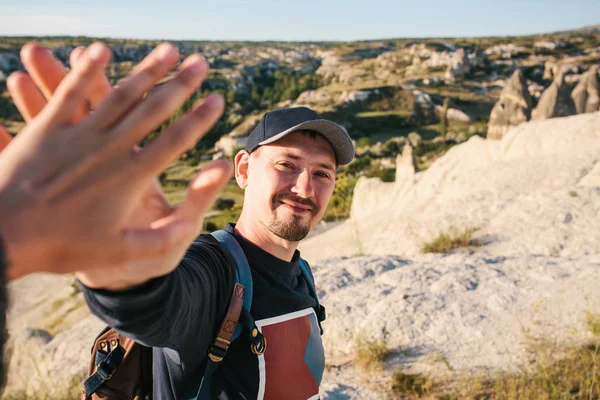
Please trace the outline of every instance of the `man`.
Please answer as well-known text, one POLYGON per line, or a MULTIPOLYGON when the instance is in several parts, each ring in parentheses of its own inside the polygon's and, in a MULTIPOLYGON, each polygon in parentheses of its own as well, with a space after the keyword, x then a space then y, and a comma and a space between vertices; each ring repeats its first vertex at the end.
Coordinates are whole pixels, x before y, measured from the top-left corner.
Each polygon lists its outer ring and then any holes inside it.
MULTIPOLYGON (((213 376, 211 398, 228 399, 317 398, 324 365, 324 355, 314 309, 316 303, 300 274, 298 244, 322 218, 334 190, 336 167, 351 162, 354 155, 353 145, 347 133, 333 122, 321 119, 314 111, 301 107, 267 112, 249 137, 247 146, 235 156, 235 179, 245 192, 243 209, 237 224, 229 224, 227 229, 240 244, 248 260, 253 277, 253 298, 251 314, 267 339, 267 349, 262 357, 251 352, 248 340, 243 335, 230 346, 229 351, 213 376)), ((227 251, 210 235, 200 235, 181 260, 155 260, 138 263, 126 263, 106 271, 89 271, 77 273, 90 309, 108 324, 127 336, 153 348, 155 399, 180 399, 202 375, 207 351, 226 312, 235 281, 235 267, 227 251)))
MULTIPOLYGON (((105 270, 106 265, 156 258, 179 260, 200 229, 203 216, 231 176, 230 163, 221 161, 210 165, 191 183, 186 201, 178 208, 169 208, 156 183, 156 176, 207 132, 222 114, 224 101, 218 96, 209 96, 187 115, 172 125, 142 151, 133 146, 179 109, 207 75, 207 63, 198 55, 189 56, 183 63, 173 79, 146 97, 143 96, 179 62, 179 54, 171 44, 159 45, 112 93, 104 78, 104 69, 110 58, 110 50, 104 45, 96 42, 80 55, 80 59, 68 75, 46 49, 34 44, 24 47, 23 58, 32 75, 17 73, 9 78, 8 86, 28 124, 13 141, 4 130, 0 131, 0 280, 0 360, 4 336, 6 301, 5 282, 37 271, 65 273, 85 269, 105 270), (137 208, 152 203, 151 211, 141 221, 137 208), (84 104, 91 104, 96 110, 88 116, 84 104)), ((5 374, 0 362, 0 385, 5 374)))

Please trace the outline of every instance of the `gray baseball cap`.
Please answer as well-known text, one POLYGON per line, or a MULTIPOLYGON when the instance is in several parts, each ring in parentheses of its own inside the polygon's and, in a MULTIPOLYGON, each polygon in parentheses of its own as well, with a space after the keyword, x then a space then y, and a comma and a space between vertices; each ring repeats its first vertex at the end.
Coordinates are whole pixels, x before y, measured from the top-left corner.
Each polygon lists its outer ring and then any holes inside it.
POLYGON ((295 107, 276 110, 265 113, 259 123, 250 134, 245 149, 250 153, 257 149, 259 146, 272 143, 295 131, 302 130, 308 130, 317 132, 326 138, 333 147, 338 165, 345 165, 349 163, 353 160, 355 153, 354 145, 345 129, 339 125, 333 122, 322 118, 314 111, 305 107, 295 107))

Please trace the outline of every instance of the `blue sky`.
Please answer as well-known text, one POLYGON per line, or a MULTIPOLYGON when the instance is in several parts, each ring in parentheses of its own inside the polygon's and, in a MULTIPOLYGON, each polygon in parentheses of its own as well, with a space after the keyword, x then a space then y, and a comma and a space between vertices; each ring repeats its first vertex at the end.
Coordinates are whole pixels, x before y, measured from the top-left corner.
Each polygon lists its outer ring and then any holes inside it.
POLYGON ((600 0, 543 1, 523 0, 489 1, 485 0, 447 1, 417 0, 410 1, 390 0, 252 0, 215 0, 211 1, 171 0, 120 1, 116 0, 86 1, 64 0, 0 0, 0 35, 80 35, 106 37, 158 39, 234 40, 351 40, 406 37, 519 35, 569 29, 586 25, 600 23, 600 0))

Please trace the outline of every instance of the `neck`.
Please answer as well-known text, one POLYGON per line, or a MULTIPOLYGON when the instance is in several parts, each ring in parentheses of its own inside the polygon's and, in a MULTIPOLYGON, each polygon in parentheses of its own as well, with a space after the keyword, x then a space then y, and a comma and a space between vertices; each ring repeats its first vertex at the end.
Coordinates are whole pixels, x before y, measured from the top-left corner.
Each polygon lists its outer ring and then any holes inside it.
POLYGON ((236 224, 235 229, 236 232, 250 242, 278 258, 288 262, 292 260, 294 253, 298 246, 298 242, 292 242, 281 238, 270 232, 266 226, 251 219, 242 210, 242 213, 236 224))

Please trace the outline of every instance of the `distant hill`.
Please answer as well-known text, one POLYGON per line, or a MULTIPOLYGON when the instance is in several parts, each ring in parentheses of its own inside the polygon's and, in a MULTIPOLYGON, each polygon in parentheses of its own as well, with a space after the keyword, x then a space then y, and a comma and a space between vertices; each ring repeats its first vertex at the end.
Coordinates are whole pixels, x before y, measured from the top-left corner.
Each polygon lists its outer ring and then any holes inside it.
POLYGON ((574 29, 570 30, 556 32, 552 32, 552 34, 565 34, 586 33, 600 33, 600 24, 596 24, 594 25, 588 25, 574 29))

